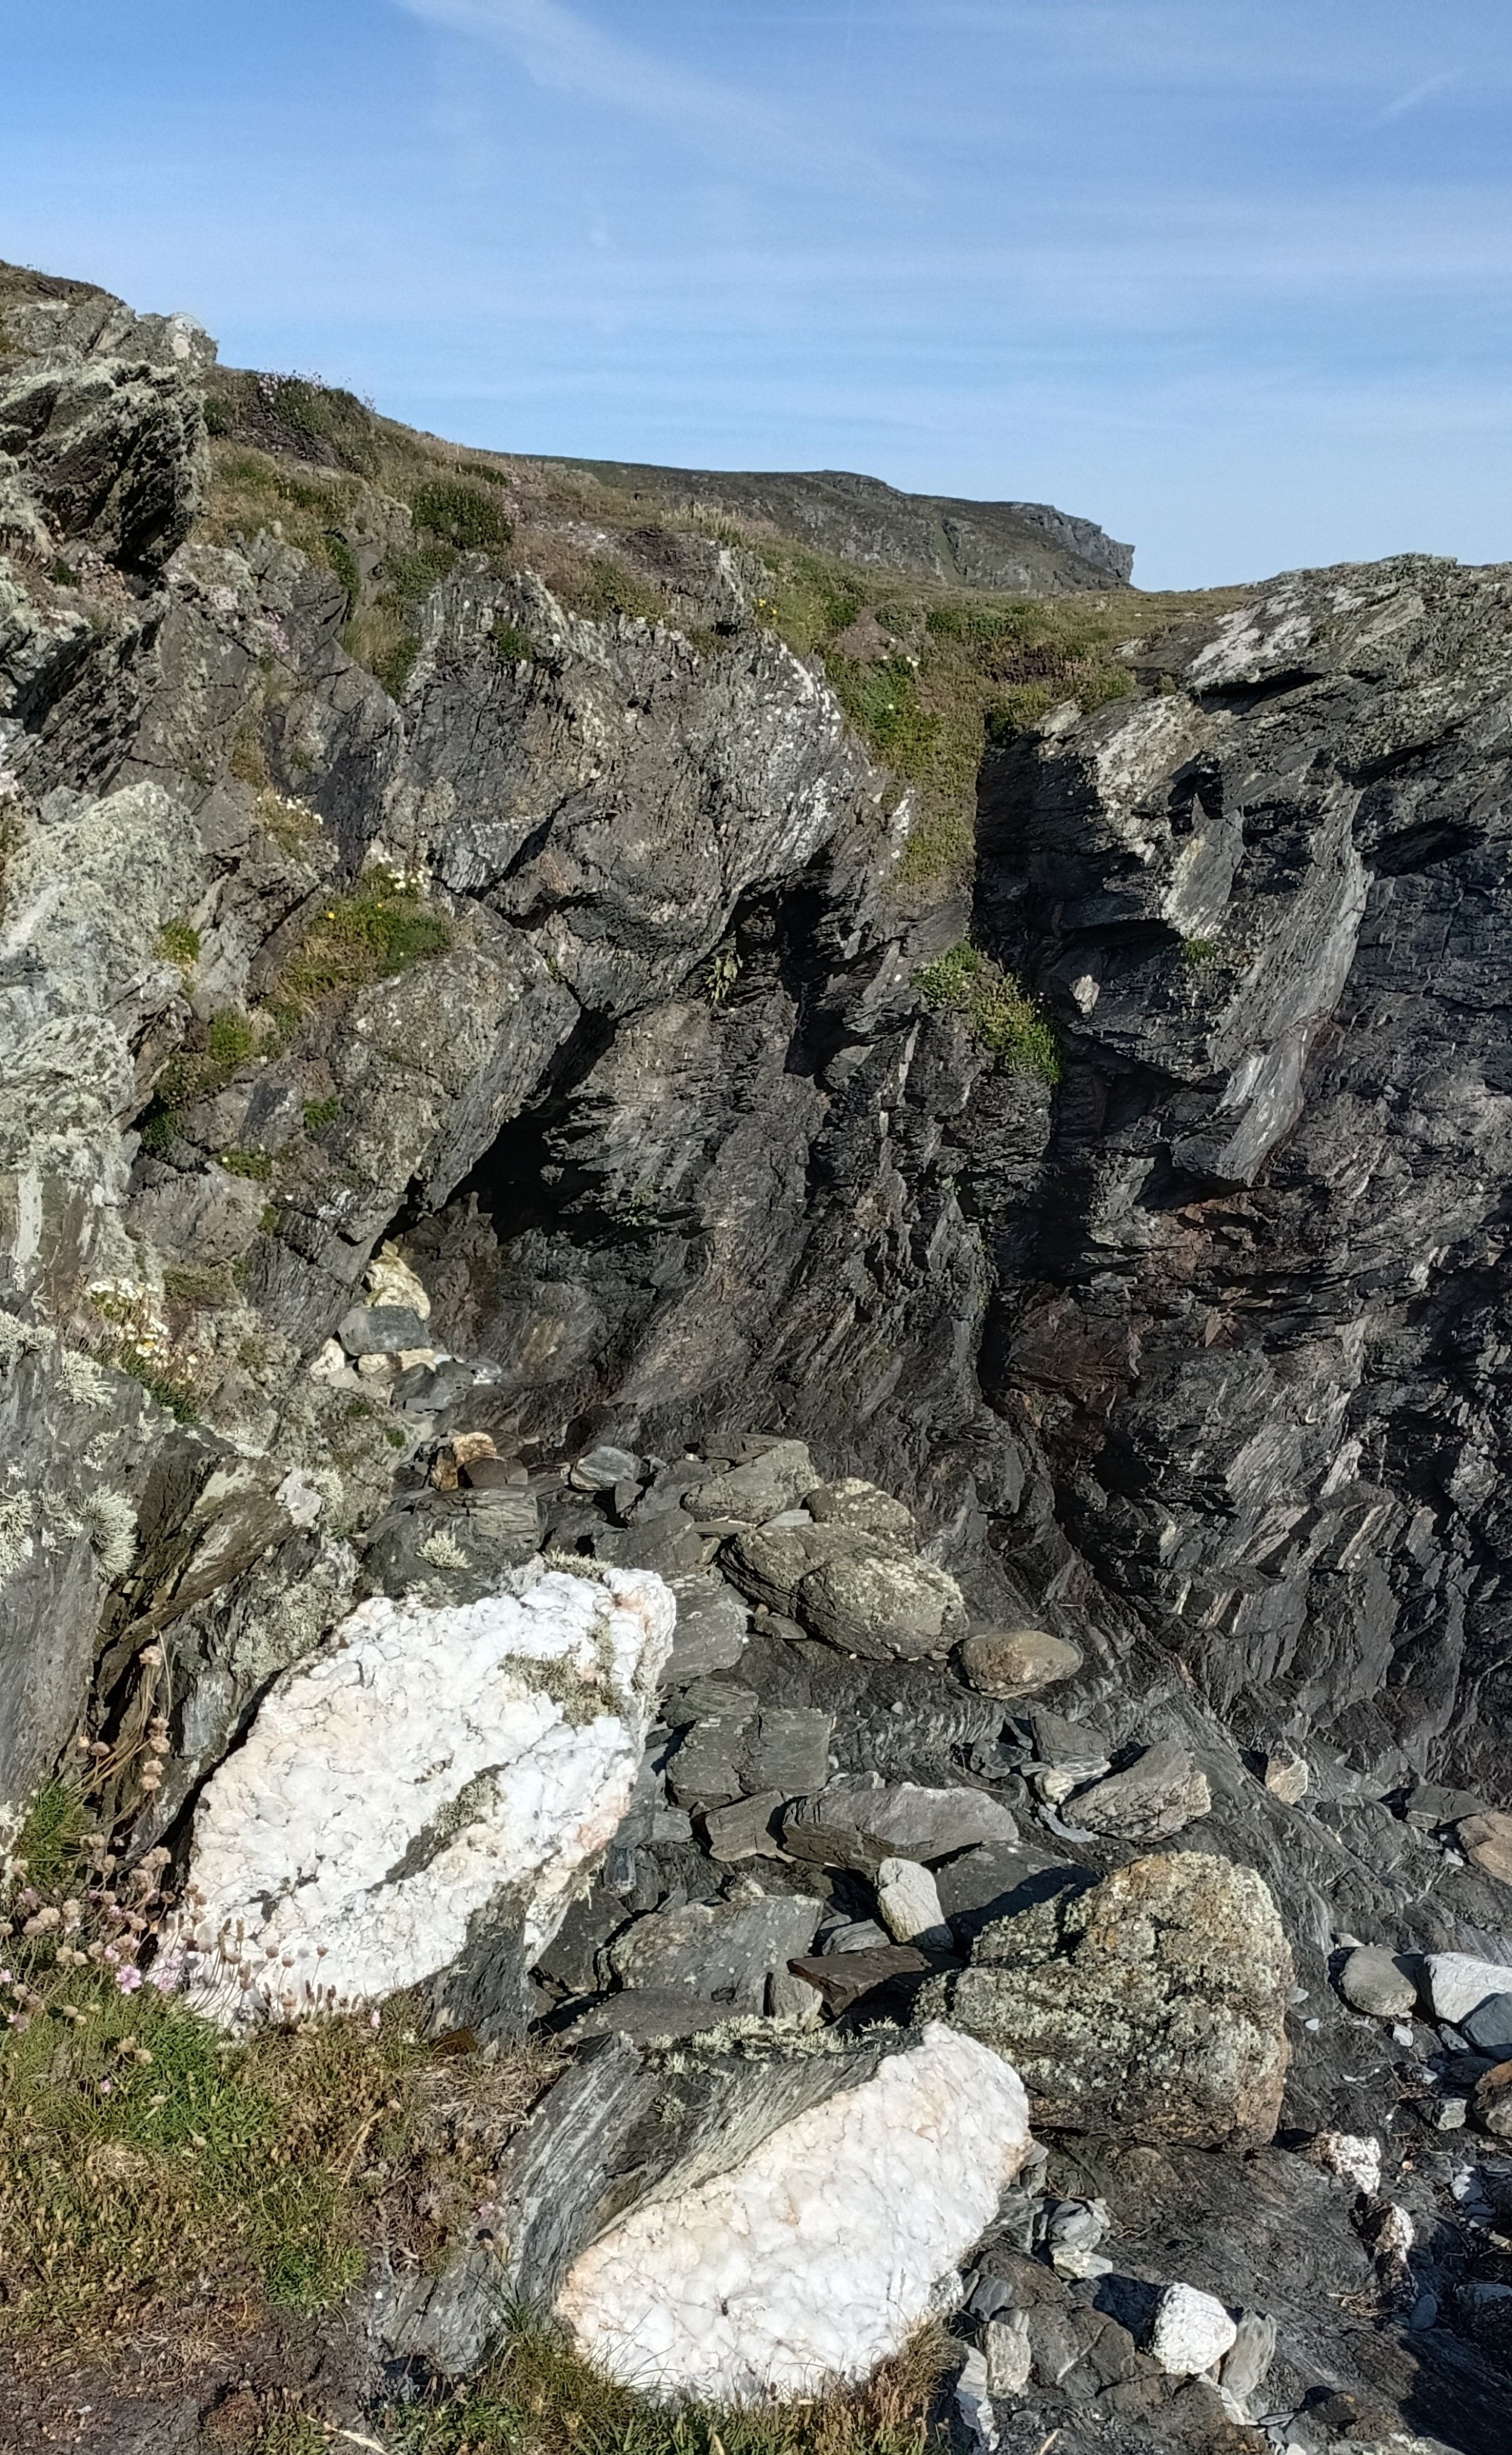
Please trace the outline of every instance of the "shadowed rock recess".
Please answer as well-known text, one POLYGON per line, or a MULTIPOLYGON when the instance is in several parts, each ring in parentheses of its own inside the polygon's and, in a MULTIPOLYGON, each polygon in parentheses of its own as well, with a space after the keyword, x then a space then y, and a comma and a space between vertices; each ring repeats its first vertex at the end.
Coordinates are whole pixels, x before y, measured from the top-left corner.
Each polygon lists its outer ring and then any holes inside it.
MULTIPOLYGON (((416 2050, 486 2078, 536 2039, 540 2084, 495 2137, 428 2263, 371 2242, 300 2354, 313 2411, 370 2445, 498 2356, 526 2303, 649 2399, 745 2402, 857 2386, 929 2318, 948 2325, 933 2443, 1018 2454, 1373 2445, 1504 2455, 1512 2380, 1512 1849, 1507 1186, 1512 1175, 1512 576, 1411 557, 1153 607, 1101 531, 1039 507, 919 503, 857 480, 733 479, 511 460, 409 436, 316 384, 227 373, 190 318, 137 316, 95 290, 0 269, 0 1799, 11 1837, 38 1796, 71 1797, 120 1870, 166 1868, 151 1977, 225 2037, 402 2005, 416 2050), (1117 682, 984 734, 969 883, 910 861, 919 810, 887 699, 867 737, 821 655, 790 644, 768 594, 778 531, 843 605, 845 671, 908 677, 845 574, 894 558, 941 639, 1010 621, 993 589, 1106 595, 1117 682)), ((72 2390, 87 2450, 248 2445, 280 2413, 206 2320, 187 2372, 72 2390)), ((0 2419, 35 2444, 55 2418, 0 2299, 0 2419)), ((84 2017, 7 1979, 10 2032, 84 2017)), ((49 1930, 17 1867, 9 1897, 12 1957, 49 1930)))

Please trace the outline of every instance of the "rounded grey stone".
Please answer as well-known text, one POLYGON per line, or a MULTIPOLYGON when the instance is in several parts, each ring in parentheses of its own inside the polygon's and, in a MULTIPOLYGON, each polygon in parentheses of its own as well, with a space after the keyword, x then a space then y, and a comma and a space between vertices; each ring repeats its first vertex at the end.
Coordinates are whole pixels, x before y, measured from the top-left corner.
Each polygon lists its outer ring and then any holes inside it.
POLYGON ((1390 1953, 1381 1948, 1361 1946, 1351 1952, 1340 1974, 1339 1986, 1345 2001, 1355 2010, 1378 2019, 1396 2019, 1411 2014, 1417 2001, 1417 1986, 1402 1972, 1390 1953))

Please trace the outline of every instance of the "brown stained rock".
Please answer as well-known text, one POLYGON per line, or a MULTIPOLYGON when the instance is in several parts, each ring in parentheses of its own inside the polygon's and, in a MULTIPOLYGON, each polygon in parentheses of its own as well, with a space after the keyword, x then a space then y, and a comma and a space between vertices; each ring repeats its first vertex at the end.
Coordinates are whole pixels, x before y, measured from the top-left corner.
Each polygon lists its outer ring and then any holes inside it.
POLYGON ((1473 2101, 1474 2116, 1481 2127, 1498 2139, 1512 2140, 1512 2060, 1504 2060, 1484 2073, 1476 2086, 1473 2101))
POLYGON ((1496 1810, 1461 1819, 1456 1828, 1456 1838, 1472 1865, 1495 1880, 1512 1886, 1512 1816, 1496 1810))
POLYGON ((1285 2011, 1294 1977, 1292 1958, 1270 1891, 1258 1873, 1216 1856, 1186 1853, 1140 1857, 1080 1895, 1058 1897, 987 1927, 977 1940, 969 1969, 934 1979, 920 1997, 917 2018, 945 2018, 980 2038, 1014 2062, 1030 2091, 1037 2120, 1055 2127, 1201 2145, 1260 2145, 1275 2133, 1287 2062, 1285 2011))
POLYGON ((978 1631, 965 1639, 957 1652, 962 1674, 978 1694, 1005 1701, 1038 1694, 1074 1675, 1082 1664, 1081 1651, 1071 1642, 1045 1631, 1025 1629, 978 1631))

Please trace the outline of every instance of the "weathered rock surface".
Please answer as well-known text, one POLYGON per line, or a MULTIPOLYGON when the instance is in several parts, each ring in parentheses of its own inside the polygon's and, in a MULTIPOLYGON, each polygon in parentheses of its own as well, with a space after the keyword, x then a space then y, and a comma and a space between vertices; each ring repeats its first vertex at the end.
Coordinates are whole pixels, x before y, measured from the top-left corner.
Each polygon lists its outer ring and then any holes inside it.
POLYGON ((1081 1666, 1081 1652, 1067 1640, 1039 1630, 974 1632, 958 1648, 963 1675, 980 1694, 1006 1701, 1034 1694, 1072 1677, 1081 1666))
MULTIPOLYGON (((1130 696, 988 753, 972 889, 898 878, 907 800, 859 748, 822 673, 767 628, 755 566, 689 528, 650 534, 679 587, 666 622, 580 617, 515 554, 460 555, 421 609, 397 699, 347 653, 350 553, 369 612, 413 524, 248 377, 249 449, 364 508, 303 551, 211 504, 196 387, 213 348, 192 323, 6 274, 0 385, 0 1812, 12 1815, 75 1736, 127 1741, 99 1809, 124 1852, 176 1851, 356 1610, 464 1619, 547 1549, 557 1567, 665 1575, 683 1612, 664 1687, 622 1722, 623 1812, 525 1836, 561 1932, 538 1952, 533 1999, 575 2059, 498 2189, 507 2253, 478 2242, 463 2287, 423 2287, 447 2368, 466 2369, 509 2295, 550 2299, 576 2256, 665 2186, 669 2205, 894 2053, 928 1958, 868 1934, 884 1858, 928 1863, 957 1946, 978 1957, 935 1990, 1015 2024, 1064 2170, 1006 2201, 996 2260, 1024 2300, 993 2425, 1011 2447, 1217 2447, 1234 2422, 1210 2385, 1158 2371, 1134 2313, 1095 2304, 1119 2278, 1277 2310, 1268 2407, 1357 2431, 1383 2413, 1471 2455, 1502 2455, 1506 2365, 1484 2264, 1507 2089, 1481 2054, 1512 1956, 1498 1853, 1507 1795, 1505 1392, 1508 574, 1418 559, 1287 578, 1130 649, 1130 696), (793 1956, 873 1982, 805 1987, 823 2043, 778 2021, 756 2068, 711 2076, 729 2010, 655 1954, 675 1924, 733 1934, 753 1869, 773 1903, 809 1897, 871 1948, 793 1956), (964 940, 1024 984, 1056 1039, 1058 1074, 991 1048, 917 976, 964 940), (1284 2149, 1211 2154, 1275 2126, 1285 1981, 1272 1897, 1299 1973, 1281 2136, 1380 2138, 1383 2214, 1284 2149), (1213 1859, 1183 1852, 1157 1901, 1120 1858, 1187 1807, 1230 1864, 1232 1916, 1186 1897, 1213 1859), (423 952, 333 984, 323 923, 379 904, 423 952), (1056 2274, 1042 2219, 1053 2202, 1108 2205, 1110 2276, 1056 2274), (788 1808, 871 1780, 948 1805, 888 1828, 788 1808), (1420 1998, 1446 2035, 1406 2032, 1400 1973, 1427 1959, 1482 1973, 1420 1998), (1390 1958, 1371 2026, 1336 1970, 1362 1935, 1390 1958), (1133 1755, 1202 1769, 1127 1821, 1133 1755), (1056 1628, 1075 1656, 1001 1650, 1056 1628)), ((328 1880, 354 1960, 462 1844, 421 1821, 409 1778, 339 1795, 328 1880)), ((494 1891, 489 1841, 405 1951, 465 1944, 443 2019, 518 1991, 530 1883, 494 1891)), ((512 1672, 466 1707, 482 1781, 512 1672)), ((462 1691, 446 1678, 406 1694, 416 1734, 462 1691)), ((546 1735, 558 1772, 585 1746, 576 1704, 546 1735)), ((294 1917, 281 1863, 249 1921, 294 1917)), ((582 563, 576 511, 543 559, 582 563)))
POLYGON ((947 2018, 997 2047, 1022 2074, 1039 2120, 1079 2130, 1119 2130, 1138 2139, 1241 2146, 1270 2140, 1279 2117, 1287 2060, 1284 2022, 1293 1964, 1272 1897, 1254 1872, 1196 1853, 1137 1859, 1089 1891, 1056 1896, 989 1926, 978 1937, 967 1970, 932 1981, 920 1999, 921 2017, 947 2018))
POLYGON ((1371 2017, 1399 2019, 1410 2015, 1416 2007, 1418 1991, 1415 1981, 1400 1967, 1392 1955, 1377 1948, 1359 1947, 1349 1953, 1339 1976, 1340 1990, 1351 2007, 1371 2017))

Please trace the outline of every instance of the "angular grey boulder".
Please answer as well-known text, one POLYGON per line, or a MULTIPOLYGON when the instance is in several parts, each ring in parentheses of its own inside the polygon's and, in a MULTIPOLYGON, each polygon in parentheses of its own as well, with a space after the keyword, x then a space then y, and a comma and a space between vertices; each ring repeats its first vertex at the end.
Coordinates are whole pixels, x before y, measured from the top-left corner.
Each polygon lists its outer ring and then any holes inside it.
POLYGON ((682 1507, 701 1519, 736 1518, 761 1524, 796 1505, 816 1481, 816 1470, 806 1444, 798 1441, 776 1441, 757 1455, 692 1487, 683 1496, 682 1507))
POLYGON ((983 1930, 965 1972, 932 1980, 919 1998, 919 2016, 949 2019, 990 2043, 1021 2072, 1039 2118, 1054 2126, 1202 2146, 1260 2144, 1276 2131, 1287 2061, 1285 2017, 1293 1978, 1292 1958, 1270 1891, 1258 1873, 1214 1856, 1192 1853, 1139 1857, 1085 1892, 1065 1891, 983 1930))
POLYGON ((1168 1837, 1210 1812, 1212 1801, 1207 1780, 1185 1749, 1175 1742, 1161 1742, 1146 1750, 1132 1767, 1077 1794, 1068 1812, 1076 1824, 1093 1832, 1146 1842, 1168 1837))
POLYGON ((806 1864, 849 1869, 874 1876, 885 1859, 900 1856, 927 1864, 985 1844, 1011 1844, 1018 1838, 1012 1812, 987 1794, 970 1789, 933 1789, 907 1783, 873 1787, 858 1779, 837 1780, 816 1795, 793 1800, 781 1822, 782 1848, 790 1857, 806 1864))

